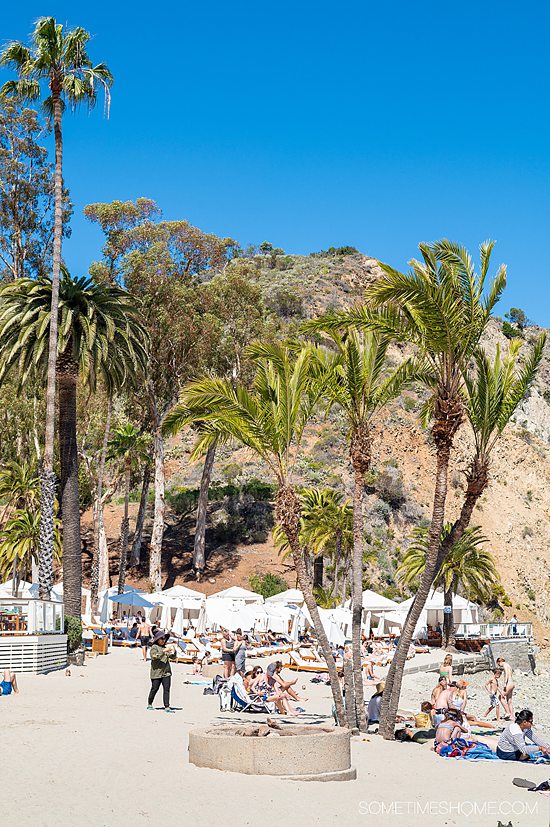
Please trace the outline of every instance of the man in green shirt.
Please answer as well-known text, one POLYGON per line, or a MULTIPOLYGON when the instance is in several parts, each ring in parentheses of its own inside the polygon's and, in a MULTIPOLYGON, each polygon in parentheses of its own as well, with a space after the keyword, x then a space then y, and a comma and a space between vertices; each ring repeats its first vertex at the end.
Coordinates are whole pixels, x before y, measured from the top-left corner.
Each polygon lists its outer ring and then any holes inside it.
POLYGON ((171 669, 170 660, 174 660, 176 656, 175 650, 167 649, 166 645, 170 634, 162 630, 158 630, 153 637, 150 653, 150 666, 151 688, 148 699, 148 711, 153 709, 153 702, 162 683, 163 690, 163 697, 164 711, 171 713, 175 712, 170 705, 171 669))

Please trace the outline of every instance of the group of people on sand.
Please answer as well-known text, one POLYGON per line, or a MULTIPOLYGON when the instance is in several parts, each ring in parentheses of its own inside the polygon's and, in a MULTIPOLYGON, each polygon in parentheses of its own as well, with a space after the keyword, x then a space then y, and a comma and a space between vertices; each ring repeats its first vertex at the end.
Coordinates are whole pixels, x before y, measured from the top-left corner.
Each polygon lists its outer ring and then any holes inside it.
MULTIPOLYGON (((478 719, 468 711, 467 682, 461 679, 453 680, 451 656, 447 656, 441 668, 438 682, 432 693, 430 702, 422 702, 420 714, 414 716, 415 724, 418 729, 415 733, 405 728, 398 729, 395 733, 396 740, 422 743, 433 740, 433 747, 438 754, 449 756, 470 754, 473 749, 487 750, 487 757, 496 757, 502 760, 533 760, 550 755, 550 744, 533 729, 534 717, 531 710, 525 709, 514 715, 512 700, 514 687, 511 667, 502 657, 497 660, 498 665, 485 685, 490 697, 486 718, 493 708, 497 713, 496 722, 500 721, 498 710, 501 703, 506 714, 504 718, 508 723, 499 736, 474 733, 471 728, 494 729, 493 723, 478 719), (498 682, 502 678, 502 687, 498 682)), ((408 715, 397 717, 398 722, 409 720, 408 715)))
MULTIPOLYGON (((486 690, 489 695, 489 706, 483 717, 487 718, 494 709, 497 722, 501 720, 500 707, 504 710, 503 720, 512 720, 514 716, 513 695, 515 687, 512 667, 502 656, 496 659, 496 667, 485 685, 486 690)), ((457 689, 457 682, 453 681, 453 658, 452 654, 447 654, 439 671, 440 677, 440 684, 443 678, 445 683, 444 690, 457 689)), ((432 702, 436 701, 432 692, 432 702)))

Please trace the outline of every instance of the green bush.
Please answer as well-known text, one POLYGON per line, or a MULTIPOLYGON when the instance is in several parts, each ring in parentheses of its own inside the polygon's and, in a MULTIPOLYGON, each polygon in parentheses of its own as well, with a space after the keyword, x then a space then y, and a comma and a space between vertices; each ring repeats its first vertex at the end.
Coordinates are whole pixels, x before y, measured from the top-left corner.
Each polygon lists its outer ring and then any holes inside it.
POLYGON ((502 325, 502 333, 506 338, 511 339, 521 337, 521 332, 508 321, 504 321, 502 325))
POLYGON ((80 619, 77 618, 71 615, 65 614, 64 619, 64 629, 65 633, 68 637, 68 652, 73 652, 80 647, 82 637, 82 625, 80 619))
POLYGON ((249 581, 250 586, 253 591, 260 594, 265 598, 271 597, 288 589, 288 584, 281 576, 271 573, 261 574, 257 573, 250 576, 249 581))

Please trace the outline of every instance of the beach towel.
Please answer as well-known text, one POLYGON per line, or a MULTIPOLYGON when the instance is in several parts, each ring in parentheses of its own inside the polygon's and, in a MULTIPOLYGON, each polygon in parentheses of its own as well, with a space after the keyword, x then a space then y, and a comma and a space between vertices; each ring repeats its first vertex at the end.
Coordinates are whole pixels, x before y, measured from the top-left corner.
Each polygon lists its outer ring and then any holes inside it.
POLYGON ((459 738, 451 742, 451 744, 438 744, 435 749, 436 753, 442 757, 449 758, 457 758, 469 760, 499 760, 494 752, 485 744, 465 740, 459 738))

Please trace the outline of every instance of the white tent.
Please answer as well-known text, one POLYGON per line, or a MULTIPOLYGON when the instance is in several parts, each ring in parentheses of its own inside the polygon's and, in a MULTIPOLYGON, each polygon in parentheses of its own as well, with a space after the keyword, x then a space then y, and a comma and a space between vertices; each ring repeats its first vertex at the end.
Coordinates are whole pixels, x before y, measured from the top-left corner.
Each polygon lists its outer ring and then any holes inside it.
POLYGON ((159 593, 165 596, 176 598, 183 598, 187 600, 194 600, 203 601, 207 595, 197 590, 194 590, 184 586, 177 584, 159 593))
POLYGON ((291 604, 301 606, 304 604, 304 597, 302 592, 298 589, 288 589, 266 599, 266 603, 278 603, 291 604))
MULTIPOLYGON (((33 584, 27 581, 20 580, 18 584, 17 596, 25 598, 38 597, 38 584, 33 584)), ((0 585, 0 596, 12 596, 13 584, 13 580, 11 579, 0 585)))
MULTIPOLYGON (((91 617, 91 590, 83 586, 82 585, 81 594, 81 608, 82 614, 91 617)), ((52 587, 51 595, 51 599, 59 602, 63 602, 64 589, 63 582, 59 582, 52 587)))
MULTIPOLYGON (((478 613, 480 608, 474 603, 458 595, 453 595, 453 619, 456 624, 465 623, 479 623, 479 618, 478 613)), ((440 591, 434 591, 429 596, 423 611, 424 619, 424 625, 434 627, 439 624, 443 624, 444 613, 443 609, 444 605, 444 593, 440 591)), ((406 614, 412 604, 414 597, 412 597, 400 604, 397 610, 400 614, 406 614)))
POLYGON ((370 589, 366 589, 363 593, 362 598, 362 608, 375 613, 394 610, 400 605, 397 602, 377 593, 370 589))
POLYGON ((237 601, 243 601, 248 604, 261 603, 265 602, 262 595, 237 586, 233 586, 212 595, 207 600, 226 599, 237 601))
POLYGON ((242 601, 214 597, 206 599, 205 608, 208 626, 226 629, 230 631, 236 631, 239 627, 244 631, 249 631, 253 629, 255 624, 257 606, 252 604, 247 604, 242 601))
MULTIPOLYGON (((107 598, 118 594, 118 586, 113 586, 108 589, 102 591, 98 593, 98 610, 101 622, 105 623, 110 620, 114 610, 121 612, 125 612, 131 615, 135 610, 129 605, 118 603, 114 603, 107 598)), ((141 589, 137 589, 126 585, 124 593, 133 593, 137 592, 143 595, 144 598, 148 599, 148 595, 141 589)))
POLYGON ((183 630, 196 625, 198 621, 201 607, 205 601, 205 596, 198 592, 194 592, 183 587, 173 587, 177 590, 173 595, 169 594, 169 590, 153 593, 147 596, 148 601, 156 604, 154 608, 148 610, 148 618, 151 623, 159 625, 163 628, 172 630, 176 634, 182 635, 183 630))

